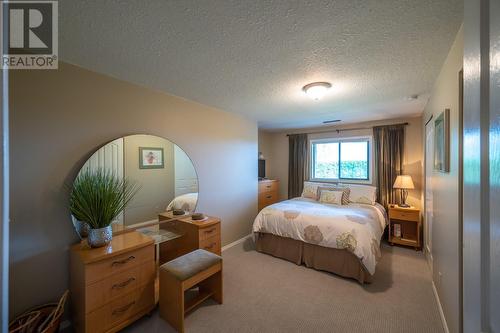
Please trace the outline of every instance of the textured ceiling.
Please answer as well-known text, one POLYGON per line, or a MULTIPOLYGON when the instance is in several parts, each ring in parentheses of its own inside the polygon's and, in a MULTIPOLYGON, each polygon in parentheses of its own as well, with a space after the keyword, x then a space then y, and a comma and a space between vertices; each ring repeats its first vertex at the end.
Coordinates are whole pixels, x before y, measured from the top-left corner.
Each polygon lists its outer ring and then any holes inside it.
POLYGON ((60 53, 62 60, 99 72, 242 115, 258 121, 261 128, 294 128, 321 125, 323 120, 340 119, 344 122, 366 121, 420 114, 427 101, 427 97, 458 31, 463 17, 463 0, 363 0, 321 1, 317 0, 287 1, 220 0, 216 1, 186 0, 113 1, 109 0, 91 1, 60 0, 60 53), (311 101, 301 90, 302 86, 313 81, 330 81, 334 87, 331 93, 320 101, 311 101), (408 101, 404 98, 413 94, 422 94, 417 101, 408 101))

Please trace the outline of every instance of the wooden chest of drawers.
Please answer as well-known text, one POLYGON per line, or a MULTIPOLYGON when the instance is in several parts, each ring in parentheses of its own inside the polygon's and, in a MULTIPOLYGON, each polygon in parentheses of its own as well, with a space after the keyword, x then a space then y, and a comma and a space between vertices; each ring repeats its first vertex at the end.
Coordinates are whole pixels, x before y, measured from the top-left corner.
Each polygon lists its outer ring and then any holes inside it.
POLYGON ((279 198, 279 180, 261 180, 258 184, 258 209, 259 211, 263 208, 274 203, 278 202, 279 198))
POLYGON ((203 221, 193 221, 190 217, 178 218, 172 221, 161 223, 163 221, 173 219, 170 213, 159 214, 160 228, 168 230, 183 236, 174 240, 160 244, 160 265, 173 259, 188 253, 197 249, 204 249, 221 256, 221 236, 220 219, 215 217, 208 217, 203 221))
POLYGON ((153 240, 149 237, 137 232, 128 232, 114 237, 109 245, 101 248, 89 248, 85 241, 72 246, 70 253, 70 268, 71 280, 70 285, 72 310, 74 327, 77 332, 115 332, 123 328, 153 309, 155 305, 154 292, 154 285, 156 270, 153 240))

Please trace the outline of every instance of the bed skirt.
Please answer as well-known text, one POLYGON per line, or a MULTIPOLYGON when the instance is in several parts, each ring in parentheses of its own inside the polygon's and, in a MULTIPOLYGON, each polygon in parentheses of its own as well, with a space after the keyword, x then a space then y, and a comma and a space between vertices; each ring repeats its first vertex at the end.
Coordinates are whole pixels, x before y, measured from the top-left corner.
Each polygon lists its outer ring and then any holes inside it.
POLYGON ((295 263, 298 265, 305 264, 305 266, 319 270, 327 271, 344 277, 356 279, 360 283, 371 283, 373 278, 364 267, 359 259, 353 254, 345 250, 323 247, 318 245, 310 244, 300 241, 267 233, 255 233, 256 247, 257 251, 272 255, 295 263))

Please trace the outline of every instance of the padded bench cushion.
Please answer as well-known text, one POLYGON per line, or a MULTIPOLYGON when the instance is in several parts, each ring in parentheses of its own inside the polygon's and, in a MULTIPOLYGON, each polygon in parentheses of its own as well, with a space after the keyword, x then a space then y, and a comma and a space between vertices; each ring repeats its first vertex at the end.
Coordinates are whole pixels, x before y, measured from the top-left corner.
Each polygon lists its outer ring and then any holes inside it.
POLYGON ((166 271, 173 275, 178 280, 183 281, 188 279, 205 270, 222 261, 222 257, 202 249, 198 249, 196 250, 163 264, 160 268, 161 271, 166 271))

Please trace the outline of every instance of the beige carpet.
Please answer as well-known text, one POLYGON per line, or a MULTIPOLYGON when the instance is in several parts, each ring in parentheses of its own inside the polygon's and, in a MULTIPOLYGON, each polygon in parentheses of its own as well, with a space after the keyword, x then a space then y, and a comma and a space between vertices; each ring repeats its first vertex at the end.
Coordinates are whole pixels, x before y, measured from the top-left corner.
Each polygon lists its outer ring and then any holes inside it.
MULTIPOLYGON (((248 240, 244 244, 238 245, 224 252, 224 305, 218 305, 210 300, 186 317, 186 332, 390 332, 443 332, 437 305, 432 290, 429 270, 422 253, 409 249, 383 245, 383 256, 378 266, 374 284, 362 286, 355 281, 310 269, 267 255, 255 252, 252 241, 248 240)), ((126 329, 125 332, 173 332, 172 328, 158 316, 157 310, 150 318, 145 317, 126 329)))

